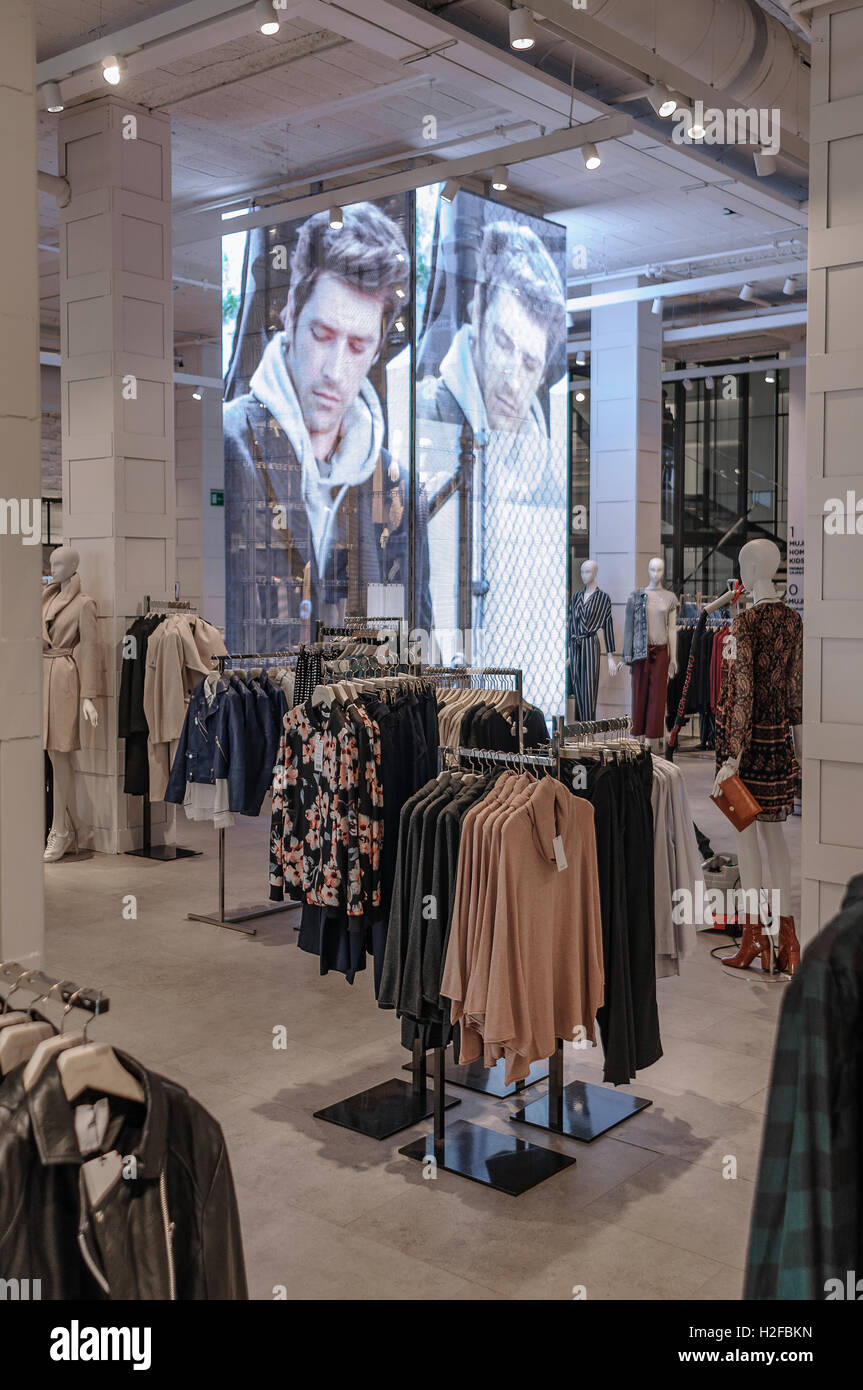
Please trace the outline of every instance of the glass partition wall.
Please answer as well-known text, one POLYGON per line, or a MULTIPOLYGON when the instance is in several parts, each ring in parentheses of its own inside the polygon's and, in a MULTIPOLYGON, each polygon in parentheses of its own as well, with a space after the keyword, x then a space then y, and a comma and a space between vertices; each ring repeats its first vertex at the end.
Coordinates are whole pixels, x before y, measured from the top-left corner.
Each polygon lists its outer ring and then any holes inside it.
MULTIPOLYGON (((785 554, 787 525, 788 370, 767 368, 732 375, 690 378, 665 382, 663 408, 663 464, 662 539, 668 581, 677 593, 708 596, 722 593, 736 573, 736 558, 743 543, 757 537, 771 538, 785 554)), ((673 370, 684 370, 683 364, 676 364, 673 370)))

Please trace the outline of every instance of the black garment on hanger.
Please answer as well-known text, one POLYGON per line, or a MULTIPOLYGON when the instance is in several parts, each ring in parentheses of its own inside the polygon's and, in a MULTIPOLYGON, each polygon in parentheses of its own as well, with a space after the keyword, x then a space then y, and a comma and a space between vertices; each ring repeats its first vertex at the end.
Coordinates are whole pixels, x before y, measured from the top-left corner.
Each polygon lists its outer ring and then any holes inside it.
POLYGON ((124 793, 130 795, 149 795, 148 727, 144 711, 144 685, 149 635, 165 620, 165 614, 148 614, 133 621, 125 636, 134 640, 132 655, 123 657, 118 707, 118 737, 125 739, 125 762, 124 793))
POLYGON ((604 1005, 596 1014, 604 1049, 604 1080, 616 1085, 630 1083, 638 1072, 662 1057, 656 997, 653 817, 650 799, 652 764, 649 753, 632 762, 601 763, 585 757, 587 787, 573 790, 590 801, 594 808, 602 924, 605 989, 604 1005))

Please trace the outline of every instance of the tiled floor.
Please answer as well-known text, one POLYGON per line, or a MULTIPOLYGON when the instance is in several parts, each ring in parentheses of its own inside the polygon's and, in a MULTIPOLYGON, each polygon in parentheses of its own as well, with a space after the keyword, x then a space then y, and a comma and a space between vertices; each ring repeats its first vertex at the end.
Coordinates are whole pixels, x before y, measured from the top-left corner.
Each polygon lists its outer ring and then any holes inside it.
MULTIPOLYGON (((337 975, 319 978, 316 959, 298 951, 290 912, 262 922, 254 939, 185 920, 185 912, 214 910, 217 884, 216 836, 204 827, 180 824, 181 842, 204 849, 203 857, 166 865, 123 856, 82 858, 46 867, 49 971, 104 987, 112 998, 111 1014, 92 1030, 187 1086, 216 1115, 227 1135, 240 1206, 251 1295, 266 1300, 282 1285, 290 1298, 403 1299, 569 1299, 580 1285, 591 1299, 739 1298, 774 1031, 784 986, 726 973, 708 952, 725 938, 701 934, 679 977, 658 982, 664 1057, 630 1088, 653 1105, 589 1146, 531 1131, 534 1141, 575 1154, 578 1163, 516 1199, 443 1172, 426 1181, 421 1166, 399 1155, 398 1148, 430 1127, 426 1124, 379 1143, 312 1118, 314 1110, 402 1071, 397 1021, 374 1004, 369 972, 351 988, 337 975), (137 919, 124 918, 124 896, 136 898, 137 919), (274 1028, 286 1031, 287 1048, 273 1049, 274 1028)), ((228 906, 262 902, 266 880, 268 824, 243 822, 229 832, 228 906)), ((717 849, 733 849, 733 832, 706 799, 713 773, 709 757, 681 753, 696 818, 717 849)), ((507 1133, 512 1104, 460 1091, 459 1116, 507 1133)), ((601 1054, 567 1051, 567 1079, 600 1080, 601 1054)), ((786 825, 793 863, 799 864, 799 820, 786 825)))

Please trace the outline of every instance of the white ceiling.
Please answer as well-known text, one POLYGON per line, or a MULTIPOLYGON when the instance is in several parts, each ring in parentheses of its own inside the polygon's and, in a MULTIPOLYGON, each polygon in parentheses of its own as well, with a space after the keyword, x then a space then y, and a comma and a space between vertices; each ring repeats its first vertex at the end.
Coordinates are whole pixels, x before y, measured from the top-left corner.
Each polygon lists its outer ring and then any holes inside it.
MULTIPOLYGON (((219 272, 218 241, 194 242, 194 210, 278 188, 305 192, 314 180, 349 176, 349 171, 403 169, 407 158, 462 155, 525 139, 567 123, 571 95, 559 83, 457 30, 459 44, 434 58, 405 64, 398 58, 418 52, 423 17, 402 0, 342 0, 339 8, 311 0, 307 17, 289 19, 275 38, 265 38, 249 23, 248 33, 127 79, 121 88, 130 101, 168 112, 172 120, 176 274, 211 281, 219 272), (424 117, 437 120, 437 143, 424 138, 424 117)), ((602 146, 603 167, 589 175, 578 151, 517 166, 510 172, 514 191, 535 200, 548 215, 568 226, 572 244, 585 246, 592 273, 805 237, 806 211, 696 151, 680 149, 637 126, 631 136, 602 146)), ((162 0, 35 0, 39 61, 61 53, 129 24, 176 6, 162 0)), ((218 333, 218 295, 178 286, 174 299, 178 337, 218 333)), ((40 263, 43 274, 43 322, 48 340, 58 320, 56 257, 44 252, 40 263)), ((56 116, 39 114, 39 168, 56 171, 56 116)), ((52 199, 40 194, 40 242, 57 243, 57 213, 52 199)), ((573 120, 586 120, 604 110, 589 93, 575 93, 573 120)))

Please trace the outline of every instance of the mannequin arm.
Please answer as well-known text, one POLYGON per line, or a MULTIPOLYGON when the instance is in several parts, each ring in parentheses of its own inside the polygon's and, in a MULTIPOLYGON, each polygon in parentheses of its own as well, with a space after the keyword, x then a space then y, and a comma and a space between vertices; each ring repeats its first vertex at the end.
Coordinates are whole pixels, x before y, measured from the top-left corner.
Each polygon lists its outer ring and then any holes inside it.
POLYGON ((99 719, 98 711, 93 701, 88 698, 82 699, 81 711, 84 718, 93 728, 98 727, 99 719))
POLYGON ((736 775, 739 769, 741 758, 739 757, 727 759, 719 769, 716 775, 711 793, 712 797, 718 795, 722 783, 730 777, 736 775))
POLYGON ((613 677, 617 675, 622 668, 624 663, 616 658, 613 653, 608 653, 608 667, 609 675, 613 677))

